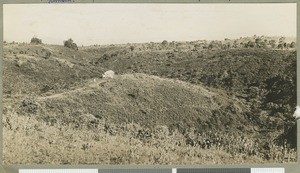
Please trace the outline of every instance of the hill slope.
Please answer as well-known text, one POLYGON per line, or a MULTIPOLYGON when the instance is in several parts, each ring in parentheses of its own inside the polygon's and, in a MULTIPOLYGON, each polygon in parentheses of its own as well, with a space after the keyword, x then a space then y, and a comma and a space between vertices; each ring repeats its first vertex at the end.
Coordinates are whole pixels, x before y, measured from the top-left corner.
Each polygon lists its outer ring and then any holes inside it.
POLYGON ((249 108, 238 99, 230 97, 220 90, 211 89, 177 80, 160 78, 160 77, 143 74, 126 74, 119 75, 112 79, 99 79, 88 81, 84 85, 68 91, 47 96, 41 96, 34 98, 25 97, 24 99, 5 99, 4 123, 5 139, 4 147, 5 155, 4 159, 6 163, 54 163, 58 164, 65 163, 99 163, 122 164, 126 163, 157 164, 224 163, 232 163, 231 158, 238 158, 241 153, 246 154, 245 159, 252 163, 261 163, 262 161, 253 150, 260 150, 261 143, 257 146, 251 146, 239 151, 247 143, 253 143, 255 139, 254 132, 256 128, 254 124, 249 123, 245 112, 249 108), (195 154, 190 154, 188 160, 185 156, 187 151, 195 154), (139 150, 146 147, 148 152, 139 150), (13 146, 8 141, 15 141, 13 146), (206 143, 211 140, 211 144, 206 143))
MULTIPOLYGON (((270 132, 278 132, 279 128, 283 131, 284 128, 295 126, 295 121, 292 117, 296 103, 296 54, 295 50, 279 50, 251 48, 243 48, 223 50, 180 51, 168 50, 163 50, 133 51, 127 54, 117 54, 116 49, 98 48, 101 53, 93 62, 96 67, 106 66, 120 74, 137 73, 143 73, 185 81, 193 84, 225 90, 230 95, 237 97, 251 107, 249 114, 253 122, 260 126, 260 128, 270 132)), ((296 140, 290 141, 292 146, 296 147, 296 140)))
MULTIPOLYGON (((164 79, 154 76, 150 76, 143 74, 128 74, 119 76, 112 79, 99 79, 95 82, 92 82, 81 88, 62 93, 49 96, 38 97, 35 104, 39 105, 36 115, 31 115, 43 119, 57 119, 57 122, 70 122, 83 123, 76 120, 76 116, 79 117, 83 115, 87 115, 95 117, 95 119, 104 119, 109 122, 117 124, 126 123, 137 123, 144 127, 151 128, 160 125, 165 125, 171 128, 179 127, 182 131, 195 126, 199 132, 204 132, 208 130, 225 130, 225 128, 229 128, 233 130, 237 128, 248 129, 246 125, 245 110, 247 110, 246 106, 237 99, 230 98, 224 93, 210 91, 202 87, 177 80, 169 79, 164 79)), ((25 104, 23 110, 28 111, 25 104)))
POLYGON ((3 74, 3 90, 4 97, 9 96, 16 96, 24 94, 35 94, 39 95, 47 92, 54 93, 68 90, 74 86, 80 85, 87 79, 101 76, 105 69, 105 68, 89 66, 90 59, 94 56, 81 51, 75 51, 62 46, 50 45, 15 44, 10 45, 4 45, 3 74))

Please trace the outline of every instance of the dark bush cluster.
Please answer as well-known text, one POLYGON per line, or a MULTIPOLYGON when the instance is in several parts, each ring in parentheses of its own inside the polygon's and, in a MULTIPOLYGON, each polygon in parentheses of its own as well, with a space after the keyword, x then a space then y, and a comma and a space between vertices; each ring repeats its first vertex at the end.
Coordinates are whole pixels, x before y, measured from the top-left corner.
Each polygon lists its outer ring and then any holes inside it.
POLYGON ((28 113, 35 114, 33 113, 37 113, 38 109, 38 105, 35 100, 34 98, 30 97, 31 98, 26 98, 22 101, 21 106, 24 111, 28 113))
POLYGON ((32 38, 30 43, 33 44, 42 44, 42 40, 36 37, 34 37, 32 38))
POLYGON ((166 40, 165 39, 162 43, 163 46, 167 46, 168 45, 168 41, 166 40))
POLYGON ((75 50, 78 50, 77 44, 73 42, 73 41, 71 38, 65 41, 64 42, 64 46, 75 50))
POLYGON ((136 48, 134 46, 130 46, 130 50, 132 51, 136 48))
POLYGON ((49 50, 43 49, 42 48, 41 53, 43 57, 43 58, 47 59, 50 58, 51 54, 51 52, 49 50))

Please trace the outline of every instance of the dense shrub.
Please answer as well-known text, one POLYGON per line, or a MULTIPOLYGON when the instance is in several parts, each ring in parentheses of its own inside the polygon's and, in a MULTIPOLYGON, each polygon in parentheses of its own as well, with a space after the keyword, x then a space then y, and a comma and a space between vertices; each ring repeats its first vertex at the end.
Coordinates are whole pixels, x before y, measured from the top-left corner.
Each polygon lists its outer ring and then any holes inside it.
POLYGON ((134 46, 130 46, 130 50, 132 51, 136 48, 134 46))
POLYGON ((41 53, 43 57, 43 58, 47 59, 50 58, 51 54, 51 52, 49 50, 43 49, 42 48, 41 53))
POLYGON ((26 98, 22 101, 21 106, 24 111, 28 113, 33 114, 37 113, 38 107, 38 105, 35 98, 29 97, 27 98, 26 98))
POLYGON ((295 42, 291 42, 290 44, 290 48, 295 48, 296 47, 296 43, 295 42))
POLYGON ((163 46, 167 46, 168 45, 168 41, 166 40, 165 39, 162 43, 163 46))
POLYGON ((42 40, 36 37, 34 37, 32 38, 30 43, 33 44, 42 44, 42 40))
POLYGON ((73 42, 73 41, 71 38, 65 41, 64 42, 64 46, 75 50, 78 50, 77 44, 73 42))

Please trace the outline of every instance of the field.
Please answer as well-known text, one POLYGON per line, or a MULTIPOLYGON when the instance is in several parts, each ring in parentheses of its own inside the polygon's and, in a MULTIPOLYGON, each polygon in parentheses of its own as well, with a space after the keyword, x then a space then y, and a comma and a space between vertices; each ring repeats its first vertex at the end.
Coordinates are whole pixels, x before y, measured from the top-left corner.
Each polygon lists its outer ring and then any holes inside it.
POLYGON ((296 121, 292 116, 296 103, 296 51, 291 41, 286 40, 287 44, 274 46, 271 40, 280 38, 254 36, 235 40, 211 41, 202 40, 191 42, 173 42, 106 45, 80 46, 77 50, 58 45, 19 43, 4 43, 3 74, 3 151, 5 164, 141 164, 145 165, 194 164, 282 163, 287 162, 295 162, 297 158, 296 147, 296 121), (112 70, 117 74, 112 78, 103 78, 102 74, 108 70, 112 70))

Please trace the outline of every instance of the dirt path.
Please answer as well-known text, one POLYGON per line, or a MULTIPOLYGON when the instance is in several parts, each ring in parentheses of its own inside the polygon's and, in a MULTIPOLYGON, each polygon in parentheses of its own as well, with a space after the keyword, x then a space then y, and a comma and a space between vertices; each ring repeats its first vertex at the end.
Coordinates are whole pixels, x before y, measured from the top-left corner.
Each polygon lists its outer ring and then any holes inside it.
POLYGON ((44 96, 38 97, 37 100, 42 100, 56 98, 60 98, 67 95, 71 95, 73 94, 92 91, 92 88, 95 88, 99 86, 100 84, 105 82, 107 80, 101 79, 97 79, 95 82, 95 79, 93 79, 86 82, 85 86, 75 89, 60 93, 52 94, 54 95, 44 96))

